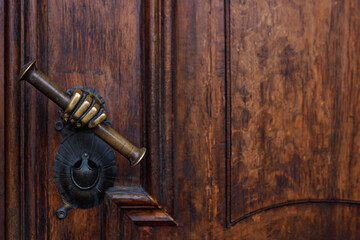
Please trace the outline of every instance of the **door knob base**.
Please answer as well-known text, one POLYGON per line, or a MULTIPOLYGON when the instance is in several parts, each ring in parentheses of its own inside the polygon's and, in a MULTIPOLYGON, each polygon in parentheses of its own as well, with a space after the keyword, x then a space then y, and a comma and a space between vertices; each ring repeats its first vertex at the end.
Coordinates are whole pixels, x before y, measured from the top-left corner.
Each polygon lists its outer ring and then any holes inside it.
POLYGON ((68 210, 77 208, 86 209, 99 205, 103 200, 106 190, 114 185, 116 178, 117 171, 116 166, 115 155, 108 144, 88 130, 81 130, 74 128, 70 125, 58 120, 55 124, 55 128, 61 132, 63 136, 55 158, 54 169, 54 182, 62 199, 64 204, 56 213, 59 219, 65 219, 68 210))

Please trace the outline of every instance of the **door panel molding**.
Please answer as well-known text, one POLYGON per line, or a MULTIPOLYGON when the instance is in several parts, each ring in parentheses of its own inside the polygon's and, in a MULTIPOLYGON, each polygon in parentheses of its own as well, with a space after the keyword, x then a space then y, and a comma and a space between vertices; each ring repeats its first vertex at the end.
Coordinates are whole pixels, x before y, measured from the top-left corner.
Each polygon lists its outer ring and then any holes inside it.
MULTIPOLYGON (((6 223, 6 219, 5 193, 6 189, 5 180, 5 156, 6 152, 5 147, 5 136, 6 132, 5 127, 5 114, 6 104, 3 100, 0 104, 0 157, 0 179, 1 177, 0 184, 0 239, 5 239, 6 223)), ((5 36, 5 2, 1 0, 0 5, 0 31, 2 36, 5 36)), ((1 36, 0 40, 0 53, 2 57, 0 60, 0 66, 5 66, 6 59, 5 58, 5 38, 1 36)), ((0 84, 6 88, 0 88, 0 96, 4 96, 7 88, 5 84, 5 67, 0 68, 0 84)))
POLYGON ((346 72, 340 70, 343 62, 356 62, 355 38, 344 39, 345 31, 352 31, 356 17, 356 11, 344 2, 338 5, 336 1, 293 3, 279 0, 272 3, 266 2, 241 2, 225 0, 227 90, 226 94, 227 174, 227 224, 233 225, 248 217, 266 210, 297 204, 315 203, 360 205, 360 193, 356 187, 360 170, 358 164, 360 157, 358 150, 359 136, 355 122, 360 118, 356 104, 360 99, 352 86, 355 79, 356 66, 351 64, 346 72), (342 110, 343 105, 350 106, 347 110, 342 110), (319 23, 312 28, 315 20, 319 23), (328 72, 320 71, 329 68, 328 72))
MULTIPOLYGON (((107 193, 107 201, 112 201, 111 206, 115 206, 119 209, 114 211, 119 211, 118 216, 121 216, 120 223, 124 228, 123 224, 129 221, 138 226, 176 226, 177 224, 172 216, 174 213, 174 181, 173 144, 173 93, 175 44, 175 32, 174 21, 176 8, 174 0, 158 1, 142 1, 142 53, 143 81, 145 141, 147 152, 146 159, 142 164, 141 178, 142 186, 122 187, 118 186, 107 193)), ((126 231, 121 231, 121 233, 126 235, 126 231)), ((108 224, 107 227, 111 228, 112 224, 108 224)), ((111 211, 107 214, 115 214, 111 211)))
POLYGON ((131 186, 127 187, 123 186, 117 186, 107 191, 106 195, 107 199, 113 202, 117 207, 121 209, 124 213, 135 225, 140 226, 176 226, 177 224, 175 220, 140 186, 131 186))
POLYGON ((239 218, 231 222, 231 226, 235 225, 241 221, 254 215, 266 211, 277 208, 287 207, 290 206, 304 204, 332 204, 356 206, 360 206, 360 201, 343 200, 339 199, 297 199, 299 200, 295 200, 276 204, 262 208, 256 210, 246 214, 239 218))
POLYGON ((149 195, 153 198, 171 214, 174 214, 174 181, 175 177, 173 145, 174 127, 174 118, 173 107, 174 103, 173 94, 173 88, 175 76, 175 59, 176 53, 175 36, 176 32, 175 25, 176 1, 172 0, 158 1, 153 0, 149 1, 143 1, 142 9, 143 23, 143 37, 142 46, 143 60, 142 64, 143 68, 144 93, 145 99, 144 105, 146 106, 145 115, 145 133, 146 147, 148 148, 147 159, 143 165, 142 184, 149 195))
POLYGON ((4 105, 4 124, 2 129, 4 138, 4 166, 4 180, 0 183, 4 185, 4 195, 4 213, 0 210, 5 221, 1 220, 4 224, 0 229, 4 228, 1 234, 8 239, 19 239, 21 236, 21 197, 20 192, 21 188, 19 184, 21 177, 20 171, 21 165, 21 156, 22 152, 21 145, 21 133, 20 129, 21 121, 21 105, 22 93, 20 85, 17 82, 17 76, 21 62, 21 35, 19 34, 21 30, 21 5, 20 1, 14 2, 10 1, 2 1, 3 18, 2 22, 4 27, 3 54, 4 72, 2 81, 4 88, 3 95, 4 105))

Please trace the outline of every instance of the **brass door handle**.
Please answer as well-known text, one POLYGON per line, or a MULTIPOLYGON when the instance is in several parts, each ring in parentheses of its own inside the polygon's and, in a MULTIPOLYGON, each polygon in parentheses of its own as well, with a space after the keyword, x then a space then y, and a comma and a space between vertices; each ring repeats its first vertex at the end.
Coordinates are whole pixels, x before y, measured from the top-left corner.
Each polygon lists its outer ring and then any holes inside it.
MULTIPOLYGON (((26 64, 22 67, 18 79, 21 80, 25 80, 31 84, 55 103, 64 110, 67 106, 71 98, 71 97, 67 92, 46 76, 46 75, 36 68, 35 63, 35 59, 26 64)), ((92 132, 103 140, 120 153, 129 160, 131 168, 140 163, 146 152, 146 148, 139 149, 118 133, 110 126, 103 122, 96 127, 91 129, 92 132)))

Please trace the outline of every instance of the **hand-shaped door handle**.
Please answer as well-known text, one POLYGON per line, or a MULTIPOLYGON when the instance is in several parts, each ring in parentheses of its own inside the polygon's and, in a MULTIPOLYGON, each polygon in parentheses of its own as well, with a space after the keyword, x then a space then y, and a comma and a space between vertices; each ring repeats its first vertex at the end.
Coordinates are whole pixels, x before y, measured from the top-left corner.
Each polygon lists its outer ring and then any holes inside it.
MULTIPOLYGON (((31 84, 50 99, 54 102, 61 108, 65 110, 71 100, 71 96, 64 90, 35 67, 35 59, 22 67, 19 76, 19 80, 25 80, 31 84)), ((130 162, 131 168, 135 166, 141 161, 145 154, 146 148, 139 149, 118 133, 110 126, 103 122, 95 127, 90 129, 93 133, 102 139, 112 147, 128 159, 130 162)))

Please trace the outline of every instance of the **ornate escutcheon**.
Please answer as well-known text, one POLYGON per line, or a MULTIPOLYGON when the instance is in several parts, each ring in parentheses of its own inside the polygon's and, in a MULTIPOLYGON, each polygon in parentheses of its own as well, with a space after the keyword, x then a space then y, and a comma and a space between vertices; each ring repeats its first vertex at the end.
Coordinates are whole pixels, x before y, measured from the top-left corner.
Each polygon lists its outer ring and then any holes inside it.
POLYGON ((69 209, 74 209, 79 208, 84 209, 93 207, 98 205, 102 202, 105 192, 108 188, 113 186, 117 172, 116 167, 115 154, 105 142, 89 131, 83 130, 81 131, 74 129, 69 125, 63 125, 62 130, 59 126, 63 124, 62 120, 58 120, 55 125, 57 130, 61 131, 63 136, 55 158, 54 171, 54 182, 62 198, 64 205, 57 212, 57 216, 61 219, 65 218, 69 209))

